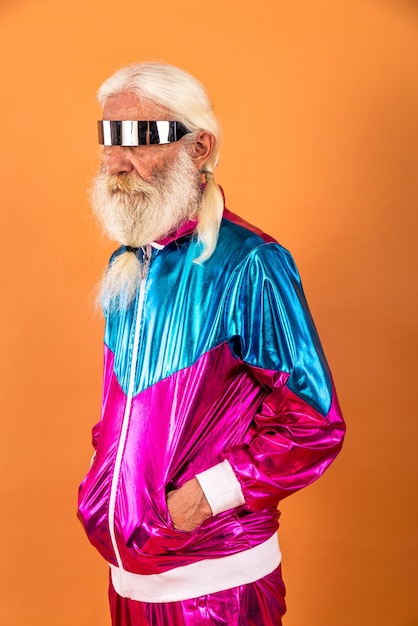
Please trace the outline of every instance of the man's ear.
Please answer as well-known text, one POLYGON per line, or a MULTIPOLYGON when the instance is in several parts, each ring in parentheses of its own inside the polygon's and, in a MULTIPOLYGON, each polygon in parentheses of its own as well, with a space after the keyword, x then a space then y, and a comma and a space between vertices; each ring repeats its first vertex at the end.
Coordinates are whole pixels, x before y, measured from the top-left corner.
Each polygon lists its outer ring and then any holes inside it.
POLYGON ((202 170, 204 165, 211 155, 215 145, 215 138, 210 132, 202 130, 198 132, 193 142, 189 146, 190 154, 198 171, 202 170))

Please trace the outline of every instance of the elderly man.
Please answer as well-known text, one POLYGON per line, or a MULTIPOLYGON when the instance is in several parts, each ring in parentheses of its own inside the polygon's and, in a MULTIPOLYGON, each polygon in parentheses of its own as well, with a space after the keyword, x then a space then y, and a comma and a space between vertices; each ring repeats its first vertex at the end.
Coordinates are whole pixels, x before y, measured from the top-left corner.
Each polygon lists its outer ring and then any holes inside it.
POLYGON ((285 609, 278 540, 278 502, 321 476, 341 448, 344 428, 330 374, 291 255, 273 239, 226 209, 213 173, 218 161, 219 129, 205 90, 197 80, 178 68, 158 63, 135 64, 117 72, 98 90, 104 118, 99 122, 99 139, 103 146, 103 163, 92 190, 92 204, 109 235, 121 244, 111 259, 102 283, 101 298, 106 320, 103 407, 101 421, 93 428, 94 460, 80 488, 79 515, 90 540, 110 565, 110 607, 114 626, 237 625, 278 626, 285 609))

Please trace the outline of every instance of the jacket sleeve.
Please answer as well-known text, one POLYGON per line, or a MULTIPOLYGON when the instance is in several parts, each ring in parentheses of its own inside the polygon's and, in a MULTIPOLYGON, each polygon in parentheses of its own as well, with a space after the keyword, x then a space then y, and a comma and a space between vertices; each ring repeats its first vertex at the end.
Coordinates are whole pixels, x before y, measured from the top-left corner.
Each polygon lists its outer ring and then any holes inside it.
POLYGON ((341 448, 345 428, 327 363, 307 305, 297 270, 289 253, 276 243, 268 243, 251 252, 231 278, 225 319, 229 329, 230 345, 236 357, 243 360, 259 383, 266 389, 266 398, 252 421, 250 443, 227 450, 224 454, 240 484, 246 507, 254 511, 277 505, 280 500, 317 479, 331 463, 341 448))

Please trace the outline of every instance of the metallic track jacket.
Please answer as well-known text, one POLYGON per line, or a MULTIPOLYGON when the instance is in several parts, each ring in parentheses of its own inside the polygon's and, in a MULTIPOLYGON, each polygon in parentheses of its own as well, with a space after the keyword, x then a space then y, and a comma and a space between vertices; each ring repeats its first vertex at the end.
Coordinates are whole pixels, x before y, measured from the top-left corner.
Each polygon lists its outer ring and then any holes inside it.
POLYGON ((276 507, 283 498, 316 480, 338 454, 345 430, 329 370, 305 299, 298 273, 289 252, 268 236, 225 209, 216 250, 204 264, 194 263, 202 248, 193 233, 195 222, 188 223, 172 238, 138 252, 143 264, 143 276, 135 300, 127 310, 106 314, 103 403, 102 419, 94 429, 95 458, 80 488, 79 516, 90 540, 111 566, 113 584, 120 595, 143 601, 160 602, 185 599, 252 582, 271 572, 281 560, 276 537, 279 514, 276 507), (167 508, 166 493, 200 474, 202 487, 211 482, 209 500, 216 513, 191 533, 174 529, 167 508))

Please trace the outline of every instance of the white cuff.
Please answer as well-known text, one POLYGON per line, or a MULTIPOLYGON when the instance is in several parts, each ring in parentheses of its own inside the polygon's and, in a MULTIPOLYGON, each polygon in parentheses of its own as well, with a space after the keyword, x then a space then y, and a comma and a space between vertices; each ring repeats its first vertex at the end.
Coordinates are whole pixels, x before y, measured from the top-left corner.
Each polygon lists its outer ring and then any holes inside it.
POLYGON ((196 477, 206 497, 214 515, 236 507, 245 504, 245 500, 241 488, 240 484, 229 462, 225 459, 224 461, 196 475, 196 477))

